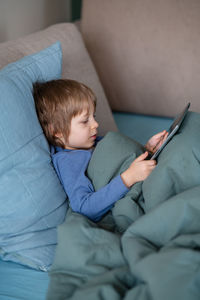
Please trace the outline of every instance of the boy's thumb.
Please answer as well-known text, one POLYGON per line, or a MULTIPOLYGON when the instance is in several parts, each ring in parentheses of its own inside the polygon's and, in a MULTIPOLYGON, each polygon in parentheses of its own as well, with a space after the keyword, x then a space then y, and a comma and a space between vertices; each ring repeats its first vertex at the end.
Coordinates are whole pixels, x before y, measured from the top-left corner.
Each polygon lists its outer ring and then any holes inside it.
POLYGON ((146 159, 148 155, 148 151, 145 151, 145 152, 141 154, 141 155, 137 157, 135 161, 142 161, 146 159))

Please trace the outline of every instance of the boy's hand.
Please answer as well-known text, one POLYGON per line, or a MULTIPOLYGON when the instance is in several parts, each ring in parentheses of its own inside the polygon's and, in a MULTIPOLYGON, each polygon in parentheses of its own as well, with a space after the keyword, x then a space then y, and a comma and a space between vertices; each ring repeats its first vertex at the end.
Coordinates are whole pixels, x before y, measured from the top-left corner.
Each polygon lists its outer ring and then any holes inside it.
POLYGON ((145 147, 149 152, 154 153, 156 152, 166 139, 168 135, 168 132, 165 130, 163 130, 163 131, 157 134, 150 138, 146 145, 145 146, 145 147))
POLYGON ((127 187, 130 187, 137 182, 145 180, 153 170, 154 169, 156 165, 156 161, 154 160, 144 160, 147 158, 148 154, 147 150, 146 152, 142 154, 134 160, 131 164, 128 169, 121 174, 121 177, 124 183, 127 187))

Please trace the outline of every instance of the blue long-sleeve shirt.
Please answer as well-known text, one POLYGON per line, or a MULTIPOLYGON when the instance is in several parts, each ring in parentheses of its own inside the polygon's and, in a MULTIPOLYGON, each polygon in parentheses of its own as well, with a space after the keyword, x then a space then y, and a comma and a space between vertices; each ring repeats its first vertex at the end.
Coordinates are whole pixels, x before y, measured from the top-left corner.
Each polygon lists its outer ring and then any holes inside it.
POLYGON ((52 157, 53 163, 59 178, 69 199, 72 210, 82 214, 94 221, 100 220, 103 215, 111 209, 115 202, 121 198, 127 193, 129 189, 125 186, 122 180, 120 174, 113 179, 105 186, 95 192, 94 188, 90 180, 85 174, 87 167, 92 155, 92 150, 69 150, 56 147, 54 153, 52 153, 52 157))

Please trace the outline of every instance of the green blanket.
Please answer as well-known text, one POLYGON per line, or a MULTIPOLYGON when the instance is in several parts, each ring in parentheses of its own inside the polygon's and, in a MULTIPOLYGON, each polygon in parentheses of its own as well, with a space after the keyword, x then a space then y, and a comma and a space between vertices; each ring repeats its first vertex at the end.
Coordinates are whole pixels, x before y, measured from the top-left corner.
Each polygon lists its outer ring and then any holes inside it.
MULTIPOLYGON (((78 214, 74 213, 69 210, 65 222, 58 229, 58 244, 54 263, 49 274, 50 280, 47 299, 52 300, 62 299, 93 300, 101 299, 108 300, 124 299, 129 300, 193 300, 200 299, 200 115, 196 113, 189 113, 180 131, 165 148, 159 156, 157 166, 148 178, 142 183, 134 185, 123 199, 119 200, 110 212, 97 224, 78 214)), ((117 133, 108 133, 98 145, 95 150, 88 168, 88 175, 97 189, 106 184, 112 177, 126 169, 130 162, 143 151, 143 147, 134 141, 117 133)))

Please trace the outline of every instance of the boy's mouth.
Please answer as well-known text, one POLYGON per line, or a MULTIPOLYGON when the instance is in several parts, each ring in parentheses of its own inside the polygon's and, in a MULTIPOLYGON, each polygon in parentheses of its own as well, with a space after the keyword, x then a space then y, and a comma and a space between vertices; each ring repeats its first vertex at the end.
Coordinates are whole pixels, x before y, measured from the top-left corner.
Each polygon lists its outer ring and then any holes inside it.
POLYGON ((98 134, 95 134, 91 136, 92 139, 96 139, 97 135, 98 134))

